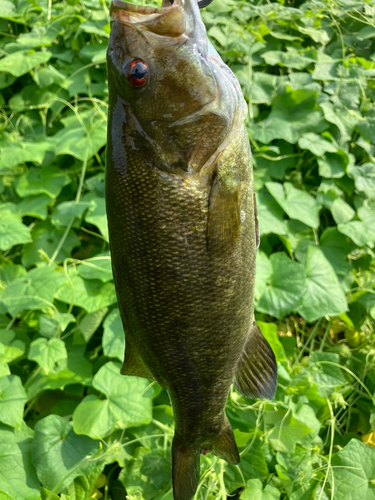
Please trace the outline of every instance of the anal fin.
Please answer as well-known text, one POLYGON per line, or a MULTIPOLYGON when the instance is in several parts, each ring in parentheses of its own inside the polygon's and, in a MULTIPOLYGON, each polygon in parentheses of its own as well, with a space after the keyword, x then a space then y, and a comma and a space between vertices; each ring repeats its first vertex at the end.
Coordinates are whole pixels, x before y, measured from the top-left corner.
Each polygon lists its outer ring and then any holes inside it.
POLYGON ((243 396, 251 398, 262 398, 271 399, 274 397, 277 385, 277 366, 275 356, 269 344, 261 332, 256 322, 254 321, 244 348, 243 353, 238 365, 234 380, 234 386, 243 396))
POLYGON ((152 380, 154 380, 153 376, 141 359, 136 350, 133 346, 130 339, 126 339, 125 355, 125 359, 121 370, 121 374, 126 375, 136 376, 152 380))
POLYGON ((226 461, 231 464, 236 465, 240 462, 240 458, 237 447, 234 437, 233 431, 228 419, 225 417, 224 425, 221 432, 212 445, 212 452, 218 457, 226 461))

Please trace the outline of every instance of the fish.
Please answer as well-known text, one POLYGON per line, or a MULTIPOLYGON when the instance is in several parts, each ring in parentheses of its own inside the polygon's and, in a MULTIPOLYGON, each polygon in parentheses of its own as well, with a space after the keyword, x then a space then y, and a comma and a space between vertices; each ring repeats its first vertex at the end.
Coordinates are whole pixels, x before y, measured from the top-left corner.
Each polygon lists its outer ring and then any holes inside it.
POLYGON ((274 398, 277 381, 277 368, 274 354, 254 319, 254 284, 259 232, 249 140, 244 123, 248 109, 238 81, 209 41, 201 17, 197 0, 163 0, 160 7, 141 6, 119 0, 113 0, 111 7, 111 30, 107 54, 109 99, 106 165, 106 204, 113 275, 126 341, 125 358, 121 374, 154 380, 168 392, 174 413, 175 429, 172 445, 172 479, 174 500, 192 500, 199 482, 200 454, 210 452, 231 464, 238 464, 240 459, 232 428, 224 410, 232 382, 242 396, 253 398, 274 398))

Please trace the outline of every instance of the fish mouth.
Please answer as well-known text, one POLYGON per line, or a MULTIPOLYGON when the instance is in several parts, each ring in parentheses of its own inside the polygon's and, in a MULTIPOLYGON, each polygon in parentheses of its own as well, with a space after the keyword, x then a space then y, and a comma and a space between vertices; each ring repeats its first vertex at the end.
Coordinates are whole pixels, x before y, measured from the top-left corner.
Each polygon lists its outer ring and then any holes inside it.
POLYGON ((143 31, 147 31, 152 32, 158 35, 174 37, 180 36, 184 33, 186 28, 185 11, 182 0, 162 0, 161 7, 142 6, 133 4, 122 0, 113 0, 110 9, 110 13, 113 20, 117 20, 131 25, 143 31))

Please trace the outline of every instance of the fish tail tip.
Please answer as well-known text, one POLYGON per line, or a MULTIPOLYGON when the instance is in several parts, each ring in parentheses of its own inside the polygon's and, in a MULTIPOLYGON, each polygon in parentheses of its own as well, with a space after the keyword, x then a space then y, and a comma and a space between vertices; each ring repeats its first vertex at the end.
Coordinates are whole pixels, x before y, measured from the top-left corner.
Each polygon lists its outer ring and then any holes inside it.
POLYGON ((173 496, 174 500, 190 500, 193 498, 198 486, 200 477, 200 450, 192 447, 185 446, 183 442, 175 435, 172 445, 172 467, 173 489, 173 496))

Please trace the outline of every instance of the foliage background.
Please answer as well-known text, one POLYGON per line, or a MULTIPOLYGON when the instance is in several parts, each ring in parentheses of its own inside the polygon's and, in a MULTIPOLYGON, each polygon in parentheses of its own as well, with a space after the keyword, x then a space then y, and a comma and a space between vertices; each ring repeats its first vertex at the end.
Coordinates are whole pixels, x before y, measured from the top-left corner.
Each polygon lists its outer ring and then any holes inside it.
MULTIPOLYGON (((202 457, 202 477, 197 499, 208 500, 231 498, 270 500, 348 499, 365 500, 375 499, 374 317, 375 173, 375 3, 354 0, 290 2, 216 0, 202 14, 212 41, 240 81, 249 104, 248 129, 252 145, 261 234, 256 286, 256 315, 263 332, 273 346, 279 365, 279 385, 275 401, 247 401, 232 391, 226 406, 242 456, 240 467, 229 466, 209 455, 202 457)), ((124 499, 172 500, 170 445, 173 434, 173 415, 165 392, 141 379, 120 377, 124 343, 111 272, 104 200, 104 159, 107 100, 105 53, 110 27, 106 0, 0 0, 0 149, 0 281, 0 500, 82 500, 90 498, 124 499)))

